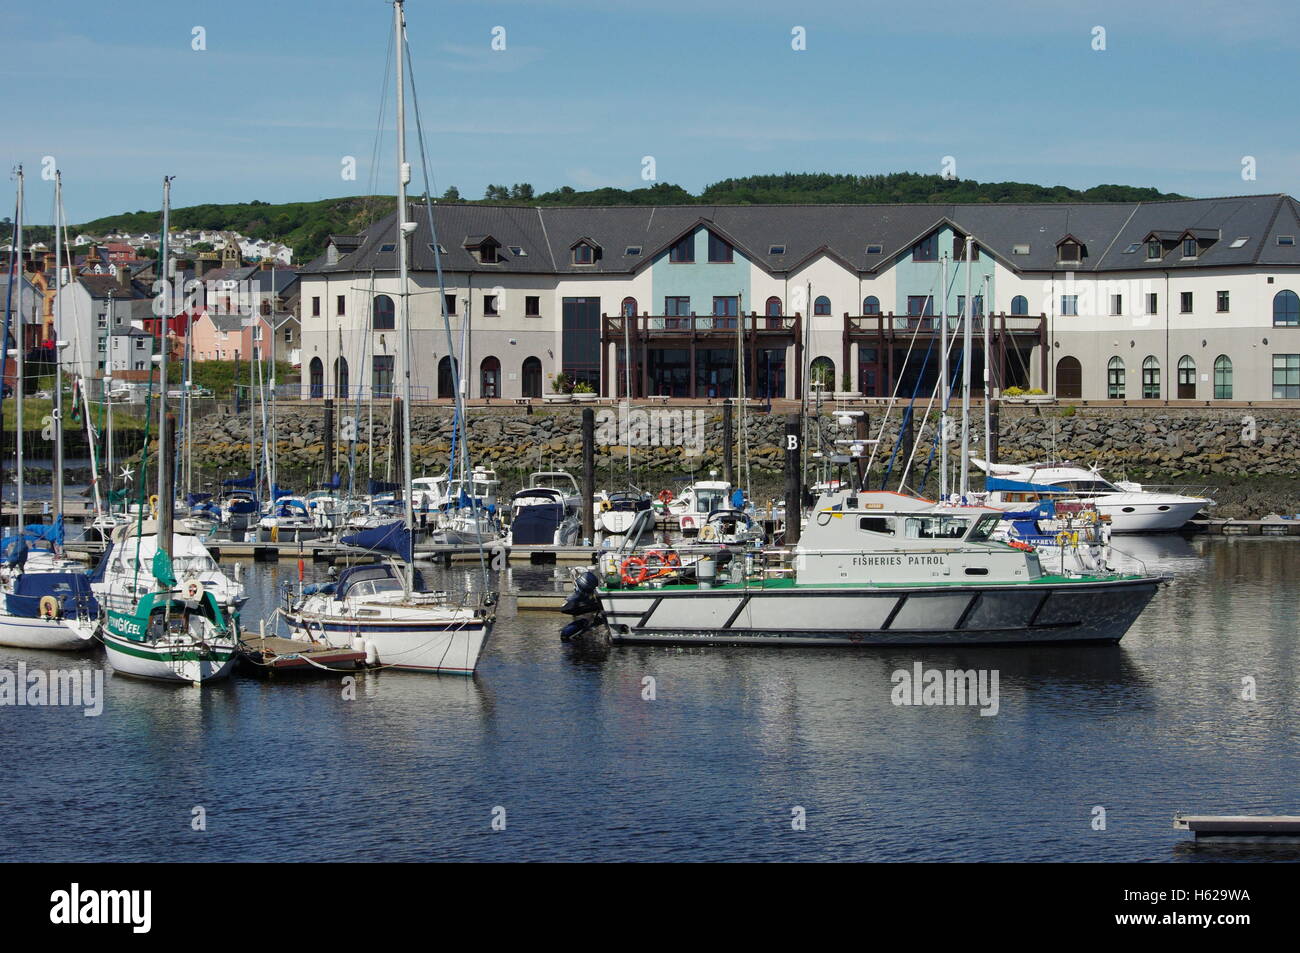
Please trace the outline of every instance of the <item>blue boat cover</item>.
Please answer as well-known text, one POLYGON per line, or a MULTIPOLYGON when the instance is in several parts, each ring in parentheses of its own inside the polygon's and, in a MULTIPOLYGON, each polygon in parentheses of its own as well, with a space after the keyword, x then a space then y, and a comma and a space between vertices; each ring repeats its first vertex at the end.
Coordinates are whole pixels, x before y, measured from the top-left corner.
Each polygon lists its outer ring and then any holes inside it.
POLYGON ((6 596, 6 605, 10 614, 25 618, 38 618, 40 614, 40 600, 48 595, 58 600, 65 615, 75 615, 79 611, 91 615, 98 615, 99 608, 91 590, 89 577, 82 573, 42 573, 24 573, 15 581, 13 592, 6 596))
POLYGON ((371 479, 369 483, 368 493, 372 496, 378 494, 396 492, 398 484, 371 479))
POLYGON ((187 494, 187 503, 190 507, 194 507, 199 504, 204 503, 212 499, 212 493, 192 493, 187 494))
POLYGON ((259 504, 256 499, 246 498, 237 498, 229 502, 228 507, 228 511, 232 514, 245 514, 258 512, 259 504))
POLYGON ((24 527, 24 533, 28 539, 35 541, 44 540, 60 546, 64 543, 64 529, 63 518, 61 514, 56 516, 52 524, 30 524, 24 527))
POLYGON ((1038 501, 1036 506, 1029 510, 1009 512, 1003 512, 1003 520, 1030 520, 1049 519, 1054 517, 1056 508, 1055 502, 1050 500, 1038 501))
POLYGON ((991 477, 986 477, 986 491, 1002 491, 1048 493, 1065 493, 1070 491, 1065 487, 1049 484, 1040 484, 1009 480, 991 477))
POLYGON ((366 529, 354 534, 340 538, 340 542, 346 545, 361 547, 371 551, 380 551, 392 553, 407 561, 411 561, 413 557, 412 548, 413 541, 411 532, 402 521, 396 522, 366 529))
POLYGON ((256 473, 250 472, 246 478, 225 480, 222 486, 248 489, 255 488, 257 481, 256 473))

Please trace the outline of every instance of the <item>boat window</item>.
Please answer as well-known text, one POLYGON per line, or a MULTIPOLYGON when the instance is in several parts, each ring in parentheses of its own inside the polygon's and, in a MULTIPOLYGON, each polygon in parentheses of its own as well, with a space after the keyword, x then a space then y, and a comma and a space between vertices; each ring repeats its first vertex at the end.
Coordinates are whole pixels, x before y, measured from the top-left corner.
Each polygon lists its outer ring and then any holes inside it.
POLYGON ((965 536, 970 523, 967 518, 937 517, 910 517, 906 519, 906 537, 912 539, 959 539, 965 536))
POLYGON ((696 493, 696 511, 700 513, 710 513, 724 506, 724 494, 718 491, 701 490, 696 493))
POLYGON ((894 535, 894 528, 893 519, 886 517, 873 517, 860 517, 860 529, 866 531, 888 535, 894 535))
POLYGON ((1062 485, 1076 492, 1090 492, 1101 493, 1118 492, 1117 488, 1103 480, 1075 480, 1071 481, 1065 481, 1056 485, 1062 485))
POLYGON ((995 514, 990 514, 981 518, 976 524, 974 529, 969 536, 969 541, 976 542, 988 541, 997 528, 1002 518, 995 514))

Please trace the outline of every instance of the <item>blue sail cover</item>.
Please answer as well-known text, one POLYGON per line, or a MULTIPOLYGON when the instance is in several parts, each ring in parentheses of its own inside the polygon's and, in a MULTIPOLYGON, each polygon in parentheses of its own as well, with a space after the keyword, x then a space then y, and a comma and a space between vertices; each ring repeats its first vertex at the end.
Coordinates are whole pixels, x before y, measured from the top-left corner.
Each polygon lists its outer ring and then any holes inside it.
POLYGON ((22 535, 16 536, 5 536, 0 542, 0 561, 9 566, 20 566, 25 564, 28 552, 27 539, 22 535))
POLYGON ((25 618, 38 618, 40 614, 40 600, 48 595, 59 601, 63 615, 76 615, 79 611, 90 616, 98 615, 99 608, 91 590, 89 577, 80 572, 72 573, 41 572, 24 574, 15 581, 13 591, 6 598, 6 607, 10 614, 25 618))
POLYGON ((1035 521, 1041 519, 1052 519, 1055 515, 1055 502, 1050 500, 1044 500, 1039 502, 1030 510, 1004 512, 1002 516, 1003 520, 1016 521, 1035 521))
POLYGON ((247 477, 239 479, 232 479, 224 481, 222 485, 228 487, 247 489, 253 489, 257 483, 257 478, 255 473, 251 472, 247 477))
POLYGON ((89 581, 93 583, 103 582, 105 578, 107 569, 113 552, 114 546, 110 543, 106 548, 98 563, 88 576, 89 581))
POLYGON ((272 500, 277 500, 283 497, 295 495, 291 489, 282 488, 277 483, 272 490, 272 500))
POLYGON ((61 547, 64 541, 64 527, 62 515, 58 515, 52 524, 30 524, 24 527, 24 535, 29 539, 35 541, 47 541, 61 547))
POLYGON ((412 534, 402 521, 366 529, 354 534, 340 538, 340 542, 346 545, 361 547, 371 551, 380 551, 392 553, 407 561, 411 561, 413 557, 413 543, 412 534))
POLYGON ((204 503, 212 499, 212 493, 192 493, 187 494, 187 504, 191 507, 204 503))
POLYGON ((391 493, 397 490, 399 484, 370 479, 368 492, 371 496, 382 493, 391 493))
POLYGON ((1029 492, 1036 493, 1066 493, 1070 491, 1065 487, 1049 484, 1040 484, 1009 480, 1000 478, 988 477, 986 481, 986 490, 991 491, 1029 492))
POLYGON ((320 484, 320 489, 338 489, 341 485, 341 477, 340 473, 336 471, 330 481, 320 484))

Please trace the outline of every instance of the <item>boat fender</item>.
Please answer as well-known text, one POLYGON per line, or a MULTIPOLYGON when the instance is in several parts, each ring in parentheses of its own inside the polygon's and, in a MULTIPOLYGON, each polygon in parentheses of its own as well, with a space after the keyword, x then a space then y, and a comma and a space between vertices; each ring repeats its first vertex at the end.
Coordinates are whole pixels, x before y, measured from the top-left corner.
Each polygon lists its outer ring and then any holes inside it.
POLYGON ((61 614, 61 607, 57 598, 51 595, 46 595, 41 597, 39 604, 39 614, 42 619, 58 619, 61 614))
POLYGON ((633 556, 624 560, 620 567, 620 577, 625 585, 636 585, 645 581, 649 576, 650 572, 645 559, 637 556, 633 556))
POLYGON ((379 657, 377 647, 373 641, 367 641, 365 646, 366 658, 366 664, 369 666, 375 666, 379 664, 379 657))
POLYGON ((368 643, 362 636, 357 635, 353 637, 351 645, 354 652, 366 654, 368 650, 368 643))

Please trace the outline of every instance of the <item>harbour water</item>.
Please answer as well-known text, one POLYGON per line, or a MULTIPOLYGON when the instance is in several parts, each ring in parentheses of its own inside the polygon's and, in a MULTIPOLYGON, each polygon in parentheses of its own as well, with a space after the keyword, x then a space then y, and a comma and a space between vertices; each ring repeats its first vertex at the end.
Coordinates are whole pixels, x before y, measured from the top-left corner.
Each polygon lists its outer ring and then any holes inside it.
MULTIPOLYGON (((812 650, 624 647, 589 655, 557 639, 564 617, 552 612, 516 612, 508 595, 476 678, 381 672, 355 675, 355 699, 339 677, 255 679, 241 676, 200 691, 104 676, 104 713, 94 718, 73 707, 0 707, 0 860, 827 860, 1184 861, 1298 858, 1295 849, 1208 851, 1170 829, 1174 812, 1300 814, 1300 539, 1166 537, 1122 540, 1116 544, 1172 577, 1118 647, 812 650), (925 668, 997 671, 997 715, 982 716, 976 706, 901 706, 892 702, 893 674, 925 668), (1254 679, 1255 700, 1243 700, 1244 679, 1254 679)), ((244 566, 252 598, 243 613, 246 627, 271 614, 281 582, 296 581, 296 566, 289 562, 244 566)), ((105 668, 102 652, 82 658, 0 648, 0 668, 105 668)), ((502 591, 568 589, 551 568, 514 568, 501 578, 502 591)), ((449 588, 464 586, 474 569, 431 570, 449 588)))

